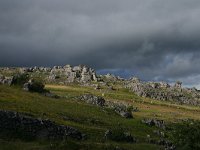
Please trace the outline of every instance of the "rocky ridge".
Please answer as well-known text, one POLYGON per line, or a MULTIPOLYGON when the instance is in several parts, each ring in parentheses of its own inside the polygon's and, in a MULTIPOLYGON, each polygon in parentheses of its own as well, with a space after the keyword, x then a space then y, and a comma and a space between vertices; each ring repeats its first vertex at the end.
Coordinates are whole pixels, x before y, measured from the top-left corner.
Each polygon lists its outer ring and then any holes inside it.
MULTIPOLYGON (((113 83, 113 84, 117 82, 124 85, 124 87, 135 93, 139 96, 146 97, 158 100, 165 101, 170 101, 174 103, 181 104, 186 104, 198 106, 200 105, 200 91, 194 88, 183 88, 181 82, 176 82, 173 86, 165 82, 144 82, 139 79, 134 77, 127 80, 111 74, 103 75, 98 75, 97 77, 95 70, 88 67, 84 65, 74 66, 66 65, 64 66, 55 66, 51 68, 47 67, 13 68, 0 68, 0 84, 6 84, 11 85, 13 78, 13 74, 20 73, 28 73, 32 78, 40 76, 39 77, 44 80, 45 83, 52 83, 61 84, 76 83, 88 86, 95 85, 96 83, 95 89, 100 89, 99 85, 107 86, 107 83, 113 83), (12 72, 12 75, 8 76, 1 72, 12 72)), ((112 85, 107 87, 113 90, 112 85)))
MULTIPOLYGON (((58 82, 62 81, 63 83, 78 82, 84 83, 98 80, 95 70, 84 65, 74 66, 73 67, 70 65, 67 65, 63 66, 55 66, 51 68, 49 67, 33 67, 9 68, 0 68, 0 72, 4 72, 21 73, 27 73, 32 75, 36 74, 40 74, 44 76, 43 79, 47 82, 58 82)), ((2 83, 3 84, 8 82, 7 79, 8 77, 10 79, 12 76, 9 77, 1 75, 0 78, 0 83, 2 83)))
POLYGON ((175 102, 179 104, 188 104, 198 106, 200 105, 200 92, 195 88, 184 88, 182 87, 182 83, 179 81, 178 81, 172 86, 169 84, 165 82, 146 82, 140 81, 140 79, 134 77, 124 82, 125 89, 126 88, 135 93, 139 96, 146 97, 158 100, 167 101, 171 101, 175 102))

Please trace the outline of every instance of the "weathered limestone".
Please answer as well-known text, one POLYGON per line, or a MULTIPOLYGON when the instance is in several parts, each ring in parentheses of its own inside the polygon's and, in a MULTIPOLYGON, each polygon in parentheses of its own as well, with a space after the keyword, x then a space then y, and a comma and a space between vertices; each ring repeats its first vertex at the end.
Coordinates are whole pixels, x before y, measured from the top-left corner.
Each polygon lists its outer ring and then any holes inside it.
POLYGON ((133 118, 132 113, 132 112, 136 110, 135 109, 131 107, 128 105, 127 105, 117 102, 106 101, 103 97, 97 96, 90 94, 87 94, 83 95, 79 97, 77 97, 77 100, 80 100, 90 104, 102 107, 105 107, 113 109, 116 113, 125 118, 133 118))
POLYGON ((154 99, 166 101, 172 101, 179 104, 185 104, 196 105, 200 105, 200 93, 199 91, 194 89, 182 88, 182 83, 179 81, 176 82, 174 86, 170 86, 168 83, 164 82, 143 82, 136 78, 131 78, 131 79, 126 81, 124 85, 124 86, 137 94, 138 96, 147 97, 154 99))
POLYGON ((82 65, 72 67, 69 65, 65 65, 64 67, 56 66, 55 66, 51 69, 50 74, 48 79, 51 81, 54 81, 56 76, 56 75, 60 77, 61 78, 65 78, 65 82, 69 82, 67 83, 74 82, 81 82, 85 83, 93 81, 97 81, 97 77, 95 71, 92 69, 85 66, 80 66, 82 65))
POLYGON ((89 94, 85 94, 87 95, 83 95, 78 98, 79 99, 86 102, 87 103, 99 106, 103 107, 105 105, 105 101, 102 97, 98 96, 96 96, 89 94))
POLYGON ((112 74, 109 73, 105 75, 101 75, 102 81, 106 82, 110 82, 123 81, 124 79, 118 76, 116 76, 112 74))
POLYGON ((176 88, 182 88, 182 82, 178 81, 177 81, 174 86, 176 88))

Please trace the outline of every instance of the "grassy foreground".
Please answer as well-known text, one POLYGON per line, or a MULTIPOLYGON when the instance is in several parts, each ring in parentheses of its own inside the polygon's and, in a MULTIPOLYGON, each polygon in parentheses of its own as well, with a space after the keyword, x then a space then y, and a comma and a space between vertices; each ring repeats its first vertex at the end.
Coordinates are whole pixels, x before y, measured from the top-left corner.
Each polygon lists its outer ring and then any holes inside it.
POLYGON ((174 104, 147 99, 139 97, 125 89, 121 88, 113 91, 109 91, 105 89, 99 90, 95 90, 90 87, 83 87, 76 85, 65 86, 55 85, 46 85, 46 89, 62 97, 59 99, 49 98, 36 93, 31 93, 24 91, 19 88, 0 85, 0 110, 10 110, 32 115, 38 118, 47 118, 54 121, 59 124, 68 125, 76 128, 87 135, 87 139, 80 142, 75 140, 69 139, 65 141, 48 141, 50 140, 43 141, 36 139, 31 141, 20 137, 16 137, 1 135, 0 138, 0 149, 5 150, 5 149, 10 150, 14 149, 17 150, 29 150, 63 149, 67 150, 92 149, 107 149, 111 150, 118 146, 125 149, 146 150, 154 150, 163 148, 157 145, 147 143, 146 138, 149 134, 153 139, 158 139, 159 137, 153 133, 154 127, 149 127, 141 123, 142 118, 156 118, 165 120, 168 123, 177 122, 181 119, 186 119, 188 118, 198 120, 200 119, 200 110, 198 107, 186 106, 179 106, 174 104), (110 109, 104 109, 74 100, 74 97, 86 93, 91 93, 95 95, 104 95, 104 98, 109 100, 125 102, 130 104, 139 108, 140 111, 133 114, 134 118, 132 119, 126 119, 121 117, 112 110, 110 109), (112 129, 119 126, 129 131, 138 140, 137 143, 132 143, 108 141, 104 139, 104 134, 107 129, 112 129))

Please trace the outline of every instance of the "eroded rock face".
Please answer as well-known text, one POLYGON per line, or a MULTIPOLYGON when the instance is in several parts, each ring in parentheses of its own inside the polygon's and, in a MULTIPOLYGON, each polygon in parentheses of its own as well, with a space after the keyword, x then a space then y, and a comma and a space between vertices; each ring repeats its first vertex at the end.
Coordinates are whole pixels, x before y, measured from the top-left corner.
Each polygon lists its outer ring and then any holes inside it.
POLYGON ((164 82, 143 82, 136 78, 133 78, 125 82, 125 87, 136 93, 138 96, 147 97, 154 99, 166 101, 171 101, 180 104, 181 104, 200 105, 200 92, 197 90, 186 88, 182 88, 182 83, 178 81, 174 86, 170 86, 168 83, 164 82))
POLYGON ((31 117, 26 116, 18 113, 17 112, 7 111, 0 110, 0 131, 5 131, 19 132, 28 136, 36 138, 41 138, 60 139, 65 139, 68 137, 69 137, 80 140, 83 139, 83 135, 81 132, 74 128, 69 126, 59 125, 49 120, 36 119, 31 117))

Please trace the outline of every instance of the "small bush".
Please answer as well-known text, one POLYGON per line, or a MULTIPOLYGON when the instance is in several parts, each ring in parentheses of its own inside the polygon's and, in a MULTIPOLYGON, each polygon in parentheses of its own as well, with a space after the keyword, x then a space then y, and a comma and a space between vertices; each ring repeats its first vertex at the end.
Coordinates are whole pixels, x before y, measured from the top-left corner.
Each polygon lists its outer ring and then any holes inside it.
POLYGON ((200 148, 200 122, 198 121, 184 121, 184 122, 177 125, 173 128, 172 137, 177 146, 184 150, 199 150, 200 148))
POLYGON ((33 80, 30 84, 29 82, 28 88, 30 92, 36 92, 41 93, 48 92, 43 88, 45 87, 43 83, 42 82, 33 80))
POLYGON ((105 136, 106 138, 113 141, 122 142, 135 142, 135 138, 129 133, 131 132, 128 132, 123 129, 119 127, 118 127, 116 128, 115 128, 111 130, 106 131, 105 136))
POLYGON ((11 84, 12 85, 23 86, 27 81, 28 83, 29 77, 29 75, 27 74, 18 74, 14 76, 13 77, 11 84))

